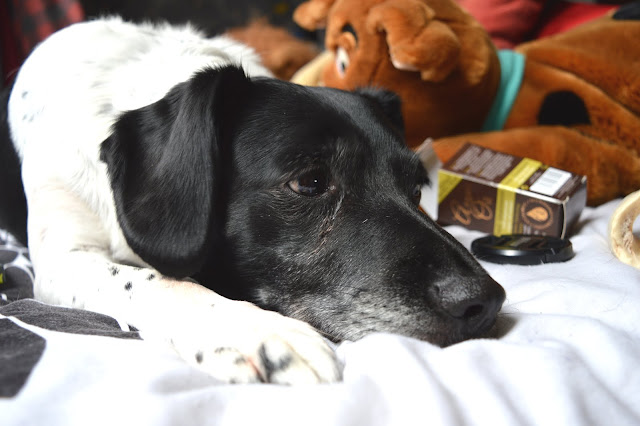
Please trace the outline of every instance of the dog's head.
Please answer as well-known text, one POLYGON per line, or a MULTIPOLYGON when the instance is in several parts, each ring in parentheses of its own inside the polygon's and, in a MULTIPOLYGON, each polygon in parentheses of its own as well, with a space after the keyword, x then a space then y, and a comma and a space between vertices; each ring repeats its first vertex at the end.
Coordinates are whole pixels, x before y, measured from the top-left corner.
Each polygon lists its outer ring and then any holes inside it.
POLYGON ((371 90, 352 93, 326 88, 308 88, 272 79, 247 79, 241 70, 232 67, 199 72, 187 82, 178 85, 158 103, 122 115, 102 147, 102 160, 107 163, 119 220, 128 243, 139 256, 162 273, 173 276, 197 276, 207 286, 226 296, 247 298, 262 306, 309 322, 335 340, 354 339, 374 331, 396 332, 446 345, 483 333, 492 325, 506 294, 460 244, 418 209, 421 186, 427 182, 427 175, 416 155, 404 146, 399 102, 393 94, 371 90))

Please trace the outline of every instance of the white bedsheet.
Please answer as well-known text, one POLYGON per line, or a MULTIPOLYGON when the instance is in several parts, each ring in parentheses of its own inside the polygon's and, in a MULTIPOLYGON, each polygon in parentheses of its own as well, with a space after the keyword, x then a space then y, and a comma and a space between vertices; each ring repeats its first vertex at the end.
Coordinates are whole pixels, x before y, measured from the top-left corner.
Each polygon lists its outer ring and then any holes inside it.
MULTIPOLYGON (((640 425, 640 271, 620 263, 609 251, 606 234, 608 219, 618 202, 584 211, 576 234, 571 238, 577 257, 566 263, 526 267, 484 264, 493 277, 505 287, 508 296, 497 326, 497 339, 472 340, 443 349, 427 343, 395 335, 375 334, 358 341, 340 344, 338 352, 345 365, 343 383, 332 385, 289 387, 269 385, 222 385, 183 363, 171 352, 139 340, 60 333, 28 325, 23 326, 45 338, 48 346, 17 397, 0 400, 0 425, 37 424, 49 425, 200 424, 225 425, 463 425, 640 425)), ((450 226, 449 231, 467 246, 482 234, 450 226)))

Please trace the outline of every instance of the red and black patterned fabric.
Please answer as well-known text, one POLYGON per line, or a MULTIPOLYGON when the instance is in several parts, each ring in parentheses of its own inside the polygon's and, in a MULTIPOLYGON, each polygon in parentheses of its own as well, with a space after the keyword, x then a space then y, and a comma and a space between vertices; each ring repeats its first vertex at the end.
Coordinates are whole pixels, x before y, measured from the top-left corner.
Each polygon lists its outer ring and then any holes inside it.
POLYGON ((57 30, 74 23, 84 20, 84 11, 79 1, 75 0, 6 0, 0 2, 0 34, 2 57, 3 85, 7 84, 12 79, 23 60, 38 43, 57 30))

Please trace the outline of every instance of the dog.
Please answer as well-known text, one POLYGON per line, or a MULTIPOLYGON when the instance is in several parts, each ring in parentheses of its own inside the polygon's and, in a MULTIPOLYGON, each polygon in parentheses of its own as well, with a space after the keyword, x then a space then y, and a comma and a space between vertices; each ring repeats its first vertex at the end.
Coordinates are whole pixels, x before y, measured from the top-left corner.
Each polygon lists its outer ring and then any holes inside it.
POLYGON ((223 36, 206 38, 192 28, 153 24, 132 24, 115 17, 73 25, 56 33, 36 48, 19 71, 8 104, 9 132, 22 167, 22 182, 28 205, 28 243, 36 274, 35 295, 44 302, 108 314, 138 329, 144 338, 169 343, 183 359, 225 382, 318 383, 340 381, 341 369, 330 341, 354 340, 374 331, 398 333, 444 346, 484 334, 492 327, 506 294, 466 249, 419 209, 421 187, 429 181, 417 156, 404 145, 399 98, 377 88, 348 92, 326 88, 308 88, 272 78, 251 49, 223 36))

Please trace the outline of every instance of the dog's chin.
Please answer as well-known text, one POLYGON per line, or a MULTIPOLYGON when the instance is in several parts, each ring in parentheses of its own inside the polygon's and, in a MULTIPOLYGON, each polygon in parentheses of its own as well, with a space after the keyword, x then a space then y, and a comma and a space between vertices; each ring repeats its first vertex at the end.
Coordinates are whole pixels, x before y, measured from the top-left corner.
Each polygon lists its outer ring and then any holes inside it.
MULTIPOLYGON (((445 326, 434 329, 429 327, 419 328, 374 327, 362 328, 350 326, 342 327, 338 329, 334 328, 328 329, 316 325, 315 327, 321 334, 334 343, 340 343, 344 341, 356 341, 374 333, 387 333, 400 335, 427 342, 440 347, 446 347, 466 341, 475 339, 492 338, 496 336, 496 317, 477 326, 477 328, 471 332, 459 328, 454 326, 445 326)), ((297 318, 307 322, 314 323, 308 318, 297 318)))
POLYGON ((256 303, 263 308, 277 311, 284 315, 309 323, 325 337, 335 343, 346 341, 357 341, 372 333, 384 333, 400 335, 427 342, 440 347, 447 347, 470 339, 487 338, 492 336, 498 314, 475 319, 476 321, 462 322, 440 311, 430 311, 425 308, 408 307, 407 304, 395 303, 392 308, 371 310, 368 305, 353 303, 349 305, 335 305, 328 301, 308 300, 294 302, 273 297, 267 298, 268 292, 262 292, 263 299, 256 303), (272 303, 265 303, 268 299, 272 303))
POLYGON ((441 347, 446 347, 467 341, 477 339, 491 338, 494 335, 493 330, 496 323, 495 317, 492 321, 487 321, 479 326, 475 331, 471 332, 457 331, 453 331, 447 334, 441 334, 434 338, 428 338, 422 339, 441 347))
POLYGON ((332 333, 323 332, 322 330, 319 330, 321 334, 334 343, 338 344, 347 341, 357 341, 371 334, 378 333, 387 333, 400 335, 429 343, 442 348, 454 345, 472 339, 489 337, 489 335, 482 334, 471 336, 464 336, 459 333, 431 333, 427 334, 419 333, 405 333, 400 331, 384 330, 379 330, 359 331, 348 333, 342 333, 338 336, 332 333))

